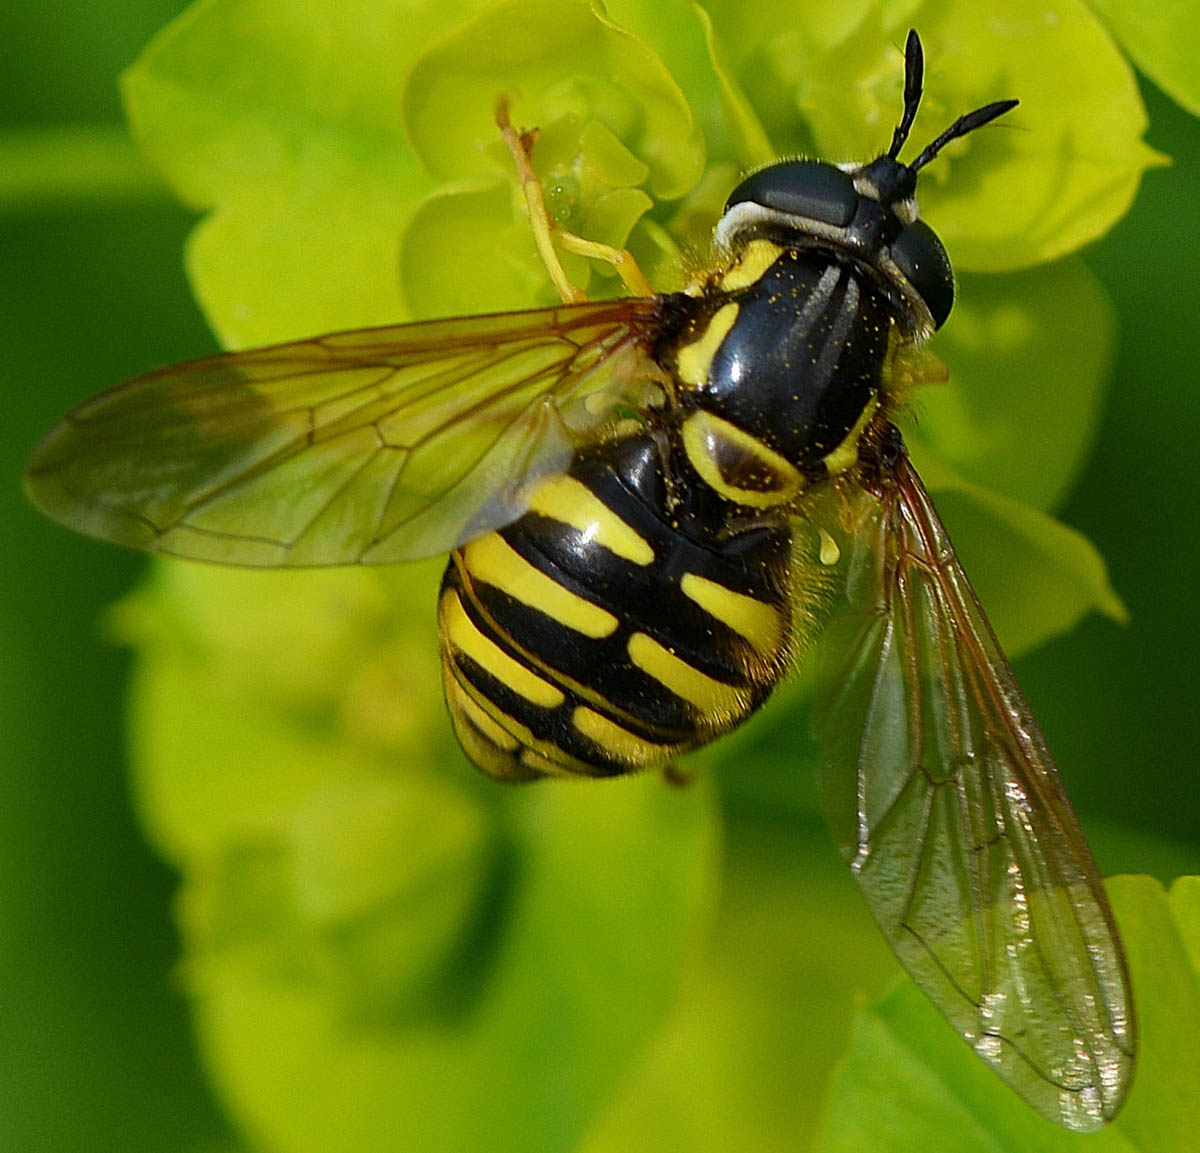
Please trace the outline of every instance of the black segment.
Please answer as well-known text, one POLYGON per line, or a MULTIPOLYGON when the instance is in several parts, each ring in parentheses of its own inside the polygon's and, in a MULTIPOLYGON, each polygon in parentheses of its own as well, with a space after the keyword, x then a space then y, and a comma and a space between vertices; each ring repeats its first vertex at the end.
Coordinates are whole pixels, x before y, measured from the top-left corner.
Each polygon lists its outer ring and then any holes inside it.
POLYGON ((888 208, 895 203, 915 196, 917 177, 915 170, 896 161, 889 156, 884 155, 877 158, 864 166, 859 170, 864 181, 870 184, 876 194, 875 198, 883 206, 888 208))
POLYGON ((842 443, 879 387, 893 309, 886 297, 874 288, 874 279, 852 265, 836 263, 819 250, 789 250, 752 286, 736 294, 739 305, 738 317, 713 359, 705 386, 695 396, 696 403, 752 434, 808 475, 820 474, 822 458, 842 443))
POLYGON ((793 160, 771 165, 754 173, 737 186, 726 204, 726 210, 740 203, 749 202, 780 212, 825 223, 837 227, 845 227, 853 219, 860 197, 849 174, 831 164, 819 161, 793 160))
POLYGON ((942 326, 951 311, 954 300, 954 280, 949 258, 939 238, 927 224, 918 220, 904 229, 891 245, 891 257, 928 307, 936 328, 942 326))

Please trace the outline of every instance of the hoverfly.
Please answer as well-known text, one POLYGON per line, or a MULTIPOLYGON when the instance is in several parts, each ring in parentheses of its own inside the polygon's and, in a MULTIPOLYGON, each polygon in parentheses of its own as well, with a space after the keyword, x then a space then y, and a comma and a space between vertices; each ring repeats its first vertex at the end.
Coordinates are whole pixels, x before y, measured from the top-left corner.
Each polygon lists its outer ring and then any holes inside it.
POLYGON ((949 257, 915 204, 917 175, 947 144, 1012 109, 1016 100, 994 102, 961 117, 907 164, 899 160, 922 96, 923 48, 909 32, 902 117, 886 152, 862 165, 784 159, 749 175, 735 188, 715 229, 713 265, 682 292, 654 295, 628 256, 551 229, 529 155, 532 142, 498 117, 519 169, 538 246, 565 301, 560 307, 352 331, 202 360, 145 375, 77 407, 37 447, 26 476, 33 503, 65 526, 120 544, 209 562, 264 567, 387 564, 449 552, 438 604, 446 701, 461 745, 478 768, 501 780, 613 775, 660 766, 736 727, 761 705, 825 623, 815 720, 823 748, 822 790, 837 843, 902 965, 969 1044, 1040 1113, 1075 1130, 1099 1127, 1119 1111, 1133 1075, 1137 1030, 1122 948, 1096 867, 1049 752, 892 421, 906 389, 923 375, 922 345, 946 321, 955 297, 949 257), (561 271, 554 245, 612 260, 636 295, 609 302, 586 302, 561 271))

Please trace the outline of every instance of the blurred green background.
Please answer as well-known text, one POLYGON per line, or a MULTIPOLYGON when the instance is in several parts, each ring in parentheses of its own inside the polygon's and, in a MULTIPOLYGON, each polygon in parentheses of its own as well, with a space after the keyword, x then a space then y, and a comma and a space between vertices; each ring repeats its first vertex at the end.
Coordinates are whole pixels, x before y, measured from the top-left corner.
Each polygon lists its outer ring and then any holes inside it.
POLYGON ((90 5, 53 0, 42 9, 5 3, 6 64, 0 75, 5 148, 31 152, 25 164, 6 159, 0 227, 0 322, 5 336, 4 394, 14 405, 0 435, 0 519, 17 535, 0 566, 0 748, 0 1147, 9 1150, 194 1148, 223 1130, 193 1053, 185 1003, 172 984, 178 946, 169 914, 175 880, 147 849, 135 825, 124 769, 122 713, 127 654, 103 640, 98 611, 129 588, 145 561, 48 530, 25 505, 18 482, 23 458, 54 414, 96 388, 148 367, 215 347, 190 298, 180 258, 189 217, 118 151, 123 118, 115 79, 157 29, 186 6, 176 0, 128 0, 90 5), (63 174, 70 174, 65 198, 46 192, 63 174))
MULTIPOLYGON (((167 0, 132 0, 84 5, 6 6, 7 65, 0 77, 0 295, 6 416, 0 436, 0 520, 14 536, 0 566, 0 1150, 217 1149, 229 1140, 192 1049, 186 1006, 171 973, 179 948, 170 917, 174 878, 143 845, 126 784, 122 731, 127 655, 104 640, 100 611, 130 588, 146 561, 75 537, 39 519, 22 501, 18 475, 35 440, 63 410, 100 389, 156 365, 201 355, 215 346, 189 296, 180 250, 191 221, 121 147, 116 75, 184 4, 167 0)), ((1121 343, 1111 399, 1092 462, 1061 517, 1095 540, 1133 617, 1128 629, 1096 618, 1017 664, 1105 873, 1149 871, 1165 880, 1198 866, 1200 818, 1194 699, 1200 624, 1200 512, 1196 476, 1200 438, 1200 329, 1194 315, 1200 295, 1200 124, 1146 85, 1151 144, 1173 158, 1173 167, 1150 172, 1131 215, 1085 257, 1109 290, 1121 319, 1121 343)))

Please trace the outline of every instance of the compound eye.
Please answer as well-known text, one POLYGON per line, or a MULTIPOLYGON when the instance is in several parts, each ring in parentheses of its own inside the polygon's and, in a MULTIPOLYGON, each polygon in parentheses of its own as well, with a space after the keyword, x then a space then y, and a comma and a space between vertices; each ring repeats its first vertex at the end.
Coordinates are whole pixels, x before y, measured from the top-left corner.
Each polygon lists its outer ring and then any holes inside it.
POLYGON ((954 282, 949 258, 939 238, 927 224, 919 220, 904 228, 889 248, 892 259, 925 303, 937 329, 945 322, 952 308, 954 300, 954 282))
POLYGON ((849 175, 832 164, 816 161, 783 161, 755 172, 735 188, 726 205, 726 211, 739 203, 750 202, 778 212, 839 227, 846 227, 854 217, 859 197, 849 175))

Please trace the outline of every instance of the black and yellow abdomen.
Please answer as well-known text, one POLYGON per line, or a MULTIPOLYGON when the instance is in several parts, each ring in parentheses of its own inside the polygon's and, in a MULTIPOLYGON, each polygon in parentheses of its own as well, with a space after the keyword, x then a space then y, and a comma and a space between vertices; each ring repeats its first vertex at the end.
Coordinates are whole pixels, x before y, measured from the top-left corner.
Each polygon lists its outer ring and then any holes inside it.
POLYGON ((567 474, 545 482, 533 495, 529 512, 516 522, 453 553, 439 594, 445 691, 457 733, 472 761, 494 777, 519 780, 548 775, 612 775, 670 763, 676 756, 734 727, 765 699, 786 667, 791 629, 789 575, 791 536, 785 522, 752 524, 740 531, 727 531, 728 505, 677 483, 660 442, 647 432, 580 456, 567 474))

